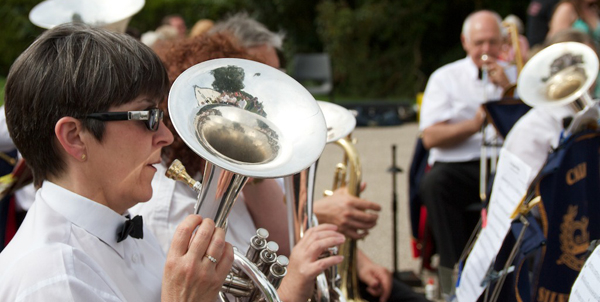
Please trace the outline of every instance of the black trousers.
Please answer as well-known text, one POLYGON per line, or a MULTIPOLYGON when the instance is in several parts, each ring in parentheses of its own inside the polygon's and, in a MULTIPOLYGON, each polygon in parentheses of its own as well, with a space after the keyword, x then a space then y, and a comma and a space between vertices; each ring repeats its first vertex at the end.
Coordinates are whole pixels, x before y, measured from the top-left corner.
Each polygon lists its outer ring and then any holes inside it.
MULTIPOLYGON (((421 294, 414 292, 412 288, 409 286, 396 279, 393 279, 393 284, 392 290, 388 302, 394 302, 398 301, 403 302, 425 302, 429 301, 421 294)), ((362 298, 370 302, 379 302, 379 297, 375 297, 369 294, 366 289, 367 285, 361 281, 359 281, 359 292, 362 298)))
POLYGON ((428 216, 427 220, 431 225, 438 253, 440 257, 440 266, 452 269, 457 262, 479 220, 480 215, 479 211, 468 211, 467 206, 481 202, 479 195, 479 174, 480 164, 478 160, 469 162, 449 163, 436 162, 432 168, 424 175, 419 188, 421 198, 427 209, 428 216))

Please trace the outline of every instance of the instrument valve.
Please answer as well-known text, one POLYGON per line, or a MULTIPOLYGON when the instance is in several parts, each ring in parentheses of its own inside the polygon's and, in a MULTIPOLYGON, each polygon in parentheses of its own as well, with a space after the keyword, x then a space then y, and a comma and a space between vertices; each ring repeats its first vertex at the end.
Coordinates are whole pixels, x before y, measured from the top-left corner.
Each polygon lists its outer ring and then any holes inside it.
POLYGON ((267 247, 260 252, 258 261, 256 264, 259 270, 260 270, 265 274, 267 274, 271 264, 275 262, 277 260, 277 256, 276 252, 278 251, 279 247, 277 243, 273 241, 269 241, 267 244, 267 247))
POLYGON ((287 267, 289 264, 289 258, 283 255, 279 255, 276 260, 271 266, 267 277, 270 283, 277 289, 280 285, 283 278, 287 273, 287 267))
POLYGON ((247 297, 251 295, 255 288, 253 282, 245 278, 228 274, 222 286, 222 291, 227 293, 231 293, 237 297, 247 297))
POLYGON ((246 253, 246 258, 250 260, 251 262, 256 263, 259 258, 259 253, 267 247, 267 239, 270 233, 266 229, 262 228, 258 228, 255 235, 250 240, 250 246, 246 253))

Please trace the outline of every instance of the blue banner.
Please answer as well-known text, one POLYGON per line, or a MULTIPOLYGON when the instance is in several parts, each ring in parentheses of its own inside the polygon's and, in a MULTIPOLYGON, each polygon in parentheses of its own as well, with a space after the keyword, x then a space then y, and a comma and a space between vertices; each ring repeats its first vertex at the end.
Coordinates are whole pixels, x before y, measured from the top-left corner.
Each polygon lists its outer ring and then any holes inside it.
POLYGON ((583 131, 567 139, 555 152, 551 153, 545 166, 542 171, 542 177, 537 189, 541 197, 540 216, 543 233, 546 238, 546 246, 542 249, 541 264, 537 273, 539 277, 534 284, 533 301, 567 301, 573 284, 585 261, 585 254, 591 240, 600 238, 600 184, 599 165, 600 133, 595 131, 583 131))

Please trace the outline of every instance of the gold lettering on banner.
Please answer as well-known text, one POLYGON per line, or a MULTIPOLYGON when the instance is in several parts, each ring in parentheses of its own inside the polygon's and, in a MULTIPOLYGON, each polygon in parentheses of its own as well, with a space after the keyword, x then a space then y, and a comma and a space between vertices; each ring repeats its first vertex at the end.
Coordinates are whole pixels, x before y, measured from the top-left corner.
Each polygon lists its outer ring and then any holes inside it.
POLYGON ((543 287, 538 288, 537 302, 567 302, 569 298, 569 294, 555 292, 550 290, 543 287))
POLYGON ((588 217, 583 216, 580 220, 575 220, 579 206, 573 205, 569 205, 567 212, 563 217, 563 221, 560 226, 561 233, 559 237, 560 243, 560 248, 562 253, 557 261, 558 266, 563 264, 571 269, 578 272, 581 270, 585 261, 584 255, 589 245, 590 238, 588 231, 588 227, 589 221, 588 217))
POLYGON ((577 182, 583 179, 587 176, 586 162, 584 162, 579 164, 575 167, 567 171, 566 176, 566 182, 568 185, 572 185, 577 182))

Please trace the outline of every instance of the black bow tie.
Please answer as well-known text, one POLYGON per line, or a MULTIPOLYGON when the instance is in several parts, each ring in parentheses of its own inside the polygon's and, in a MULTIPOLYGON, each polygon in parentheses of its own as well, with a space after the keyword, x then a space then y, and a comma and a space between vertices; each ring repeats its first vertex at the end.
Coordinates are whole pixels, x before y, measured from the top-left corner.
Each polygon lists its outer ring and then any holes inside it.
POLYGON ((129 236, 139 239, 143 239, 143 221, 142 216, 137 215, 131 219, 128 219, 123 225, 117 232, 117 242, 120 242, 124 240, 129 236))

